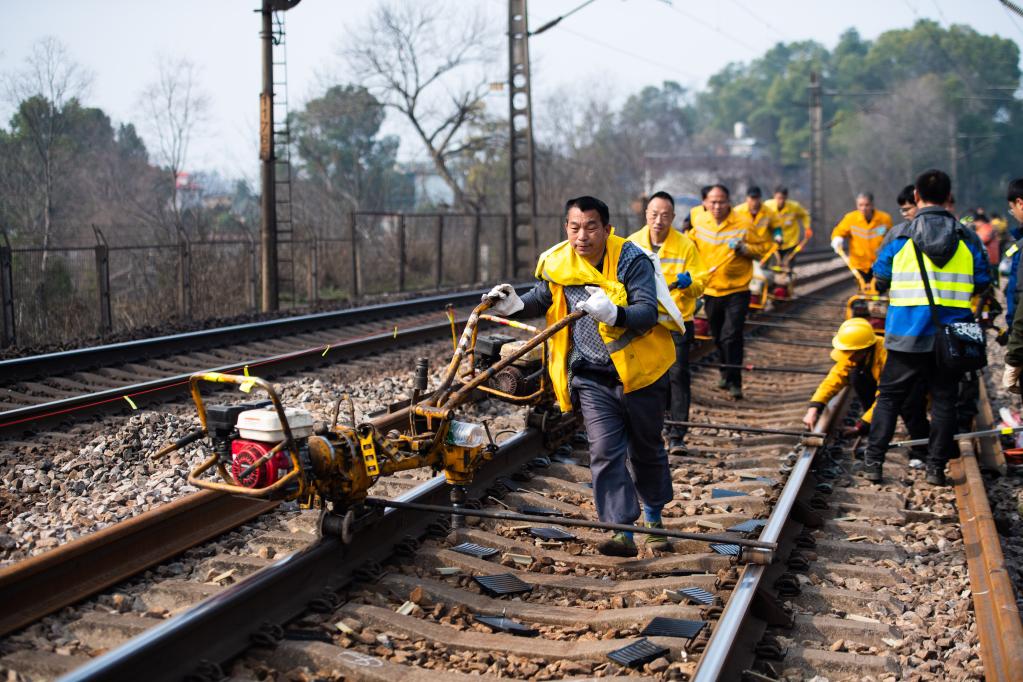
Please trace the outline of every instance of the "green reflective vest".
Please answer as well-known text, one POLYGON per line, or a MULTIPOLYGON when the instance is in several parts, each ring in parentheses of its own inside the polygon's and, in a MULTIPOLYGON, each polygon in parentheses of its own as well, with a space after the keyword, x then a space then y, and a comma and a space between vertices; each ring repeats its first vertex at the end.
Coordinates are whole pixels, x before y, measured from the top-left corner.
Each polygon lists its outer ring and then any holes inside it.
MULTIPOLYGON (((974 286, 973 281, 973 256, 963 239, 959 241, 955 254, 941 269, 923 252, 922 258, 935 304, 942 306, 957 308, 969 308, 974 286)), ((906 240, 905 244, 898 252, 893 260, 892 278, 889 296, 891 306, 928 306, 928 301, 916 254, 916 247, 912 240, 906 240)))

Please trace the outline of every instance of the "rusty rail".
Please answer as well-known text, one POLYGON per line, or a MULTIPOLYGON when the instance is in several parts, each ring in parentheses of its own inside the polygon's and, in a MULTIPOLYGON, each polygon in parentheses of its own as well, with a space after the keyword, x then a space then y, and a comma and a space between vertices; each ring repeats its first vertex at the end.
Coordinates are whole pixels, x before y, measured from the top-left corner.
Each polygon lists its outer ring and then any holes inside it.
POLYGON ((70 542, 55 549, 0 570, 0 602, 5 606, 0 612, 0 635, 6 634, 102 590, 209 539, 228 531, 277 506, 277 502, 247 499, 210 492, 200 492, 177 500, 70 542))
MULTIPOLYGON (((950 472, 955 491, 968 569, 985 677, 987 681, 1023 682, 1023 625, 990 507, 976 454, 981 447, 979 442, 960 441, 960 458, 950 462, 950 472)), ((981 378, 982 402, 988 403, 982 374, 981 378)))

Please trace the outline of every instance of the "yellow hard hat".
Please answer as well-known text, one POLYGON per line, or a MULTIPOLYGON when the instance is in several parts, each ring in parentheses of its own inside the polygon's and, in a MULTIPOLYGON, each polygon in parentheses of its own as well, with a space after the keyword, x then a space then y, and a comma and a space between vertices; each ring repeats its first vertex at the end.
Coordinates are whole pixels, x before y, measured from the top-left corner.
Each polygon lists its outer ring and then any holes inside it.
POLYGON ((844 321, 833 339, 832 345, 836 350, 845 351, 852 351, 864 349, 874 344, 876 340, 874 329, 867 319, 860 317, 854 317, 844 321))

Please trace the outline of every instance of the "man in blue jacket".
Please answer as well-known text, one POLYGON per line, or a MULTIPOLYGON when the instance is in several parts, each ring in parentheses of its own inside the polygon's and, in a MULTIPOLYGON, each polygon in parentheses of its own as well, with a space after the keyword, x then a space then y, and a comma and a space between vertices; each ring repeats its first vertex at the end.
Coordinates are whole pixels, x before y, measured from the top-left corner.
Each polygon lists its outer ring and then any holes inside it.
POLYGON ((973 294, 983 292, 991 285, 986 251, 943 206, 951 196, 951 180, 945 172, 931 169, 916 178, 914 194, 918 209, 909 229, 882 247, 874 266, 876 284, 880 293, 888 290, 890 300, 885 329, 885 342, 888 358, 880 378, 879 389, 861 475, 869 481, 880 482, 885 454, 894 433, 898 411, 907 393, 917 381, 925 381, 931 396, 930 439, 926 464, 926 480, 933 485, 945 485, 944 466, 954 452, 954 436, 957 424, 955 408, 960 373, 937 367, 934 348, 935 331, 917 256, 919 248, 937 310, 938 321, 942 324, 974 320, 969 300, 973 294))

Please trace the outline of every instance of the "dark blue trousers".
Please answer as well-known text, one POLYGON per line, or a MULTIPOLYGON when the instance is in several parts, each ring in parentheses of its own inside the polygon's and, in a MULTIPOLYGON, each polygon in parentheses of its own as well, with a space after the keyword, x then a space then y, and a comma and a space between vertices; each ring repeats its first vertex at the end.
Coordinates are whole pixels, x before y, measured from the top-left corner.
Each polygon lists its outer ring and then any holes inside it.
POLYGON ((589 441, 590 465, 594 497, 599 519, 604 522, 632 524, 640 517, 639 500, 651 507, 660 508, 672 499, 673 493, 667 457, 661 434, 668 388, 667 373, 651 385, 626 394, 621 384, 579 375, 573 376, 571 385, 579 404, 589 441))

